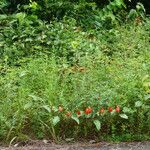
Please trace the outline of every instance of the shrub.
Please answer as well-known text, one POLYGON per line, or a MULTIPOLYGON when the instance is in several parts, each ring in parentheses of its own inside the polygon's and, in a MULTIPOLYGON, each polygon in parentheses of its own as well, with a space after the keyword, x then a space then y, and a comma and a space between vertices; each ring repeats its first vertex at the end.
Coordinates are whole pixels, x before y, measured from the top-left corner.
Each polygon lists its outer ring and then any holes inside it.
POLYGON ((50 24, 46 24, 42 21, 38 20, 36 16, 32 15, 28 16, 24 13, 18 13, 13 16, 9 16, 1 15, 0 20, 1 18, 1 23, 0 46, 1 50, 0 52, 1 56, 1 61, 7 61, 8 64, 15 65, 19 65, 18 60, 24 57, 28 57, 32 56, 36 57, 42 54, 46 54, 50 56, 54 55, 57 57, 67 57, 68 61, 72 63, 76 62, 81 57, 87 53, 93 53, 99 49, 105 53, 110 56, 117 52, 126 51, 126 55, 131 54, 129 54, 132 48, 135 49, 135 55, 139 52, 141 48, 144 49, 145 44, 148 44, 149 34, 145 29, 147 25, 147 23, 142 27, 141 25, 143 21, 138 22, 135 20, 134 26, 131 21, 132 28, 127 27, 132 32, 131 36, 129 31, 127 31, 126 27, 118 30, 118 24, 112 28, 106 30, 106 28, 100 28, 96 30, 93 29, 86 32, 83 28, 77 25, 76 20, 72 19, 65 18, 60 22, 55 21, 50 24), (135 33, 138 38, 134 39, 135 33), (129 38, 126 38, 126 35, 130 36, 129 38), (126 48, 124 44, 128 45, 126 48), (137 33, 137 29, 139 30, 137 33), (132 33, 133 28, 134 30, 132 33))
POLYGON ((23 5, 18 8, 27 7, 26 12, 21 12, 11 15, 0 15, 0 109, 0 138, 5 141, 24 140, 31 137, 40 138, 50 138, 56 140, 59 138, 74 137, 72 138, 84 137, 88 138, 95 134, 101 139, 107 139, 108 136, 115 140, 133 140, 132 135, 135 134, 134 140, 149 139, 149 126, 150 116, 149 112, 150 86, 149 82, 150 66, 149 60, 150 55, 149 48, 149 18, 145 18, 143 6, 139 3, 134 11, 136 17, 132 17, 132 10, 129 14, 124 24, 118 21, 116 14, 118 10, 122 10, 123 5, 122 1, 115 1, 111 2, 99 12, 98 9, 92 8, 96 4, 88 5, 92 3, 86 4, 87 9, 83 10, 77 4, 77 13, 75 17, 71 17, 72 13, 66 16, 63 16, 61 21, 55 19, 50 23, 40 20, 36 12, 41 11, 38 7, 33 11, 33 7, 37 3, 31 1, 30 5, 23 5), (95 10, 90 12, 93 15, 86 20, 93 18, 93 21, 89 21, 87 29, 83 24, 82 19, 77 22, 77 18, 82 16, 81 12, 84 12, 83 18, 87 16, 91 8, 95 10), (142 13, 137 10, 142 8, 142 13), (29 16, 28 11, 32 11, 29 16))
POLYGON ((73 66, 69 65, 65 59, 59 62, 53 58, 49 59, 46 55, 42 58, 32 59, 26 64, 22 65, 22 67, 9 69, 7 71, 7 75, 0 77, 1 102, 0 129, 1 137, 9 139, 16 137, 19 139, 33 135, 39 138, 42 138, 46 136, 50 137, 56 140, 57 136, 61 136, 63 131, 66 136, 76 136, 82 133, 86 137, 92 133, 98 134, 100 129, 102 134, 106 133, 113 136, 114 135, 131 133, 144 134, 146 135, 149 130, 149 121, 144 119, 149 116, 149 107, 148 103, 149 97, 147 84, 150 64, 146 61, 144 56, 140 56, 135 59, 129 57, 119 58, 115 57, 112 59, 98 51, 93 58, 89 55, 82 57, 78 63, 73 66), (97 126, 92 130, 88 129, 94 126, 97 126), (70 133, 74 127, 74 133, 70 133))

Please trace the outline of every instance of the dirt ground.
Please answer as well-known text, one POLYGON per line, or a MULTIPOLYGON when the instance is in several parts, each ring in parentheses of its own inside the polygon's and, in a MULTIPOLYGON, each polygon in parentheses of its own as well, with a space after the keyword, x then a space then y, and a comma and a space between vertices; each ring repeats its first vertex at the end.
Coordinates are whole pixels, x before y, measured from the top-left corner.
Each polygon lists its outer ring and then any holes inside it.
POLYGON ((0 147, 0 150, 150 150, 150 141, 140 142, 125 142, 114 144, 105 142, 101 142, 95 143, 95 141, 91 141, 84 143, 79 143, 61 144, 56 144, 46 140, 42 140, 44 141, 29 141, 22 143, 17 143, 13 145, 6 146, 0 147))

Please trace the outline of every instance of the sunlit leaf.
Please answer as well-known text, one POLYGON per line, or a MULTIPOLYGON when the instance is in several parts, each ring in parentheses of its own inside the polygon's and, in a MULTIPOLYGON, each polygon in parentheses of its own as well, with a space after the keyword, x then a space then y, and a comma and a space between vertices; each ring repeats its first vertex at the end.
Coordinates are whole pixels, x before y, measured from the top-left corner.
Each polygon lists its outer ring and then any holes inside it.
POLYGON ((119 115, 121 118, 128 119, 128 116, 125 114, 121 114, 119 115))
POLYGON ((101 122, 98 120, 94 120, 93 122, 95 125, 97 130, 99 131, 101 128, 101 122))
POLYGON ((80 123, 79 118, 72 116, 71 118, 79 124, 80 123))
POLYGON ((56 123, 57 125, 58 123, 60 120, 61 119, 57 116, 55 116, 52 121, 52 122, 55 127, 56 123))
POLYGON ((145 94, 145 98, 144 96, 145 100, 146 100, 150 99, 150 94, 146 95, 145 94))
POLYGON ((137 101, 136 103, 135 101, 135 107, 141 107, 142 106, 142 102, 141 101, 137 101))
POLYGON ((50 107, 47 105, 43 105, 45 106, 41 106, 50 113, 51 111, 50 107))

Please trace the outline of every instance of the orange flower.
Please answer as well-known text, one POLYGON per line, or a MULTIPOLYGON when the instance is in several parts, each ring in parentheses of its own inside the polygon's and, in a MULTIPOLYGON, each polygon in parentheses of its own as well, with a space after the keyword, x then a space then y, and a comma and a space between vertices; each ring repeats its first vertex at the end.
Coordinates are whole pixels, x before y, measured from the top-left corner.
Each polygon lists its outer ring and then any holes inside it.
POLYGON ((65 114, 67 117, 71 117, 72 114, 70 113, 72 112, 68 112, 65 114))
POLYGON ((85 114, 87 114, 87 115, 91 113, 92 113, 92 109, 93 108, 89 107, 85 109, 85 114))
POLYGON ((112 106, 111 108, 110 106, 108 109, 109 112, 112 112, 113 110, 112 106))
POLYGON ((81 115, 81 112, 79 111, 77 111, 77 115, 81 115))
POLYGON ((105 111, 103 107, 101 110, 100 108, 100 113, 104 113, 105 111))
POLYGON ((115 110, 118 114, 120 111, 120 107, 118 105, 115 110))

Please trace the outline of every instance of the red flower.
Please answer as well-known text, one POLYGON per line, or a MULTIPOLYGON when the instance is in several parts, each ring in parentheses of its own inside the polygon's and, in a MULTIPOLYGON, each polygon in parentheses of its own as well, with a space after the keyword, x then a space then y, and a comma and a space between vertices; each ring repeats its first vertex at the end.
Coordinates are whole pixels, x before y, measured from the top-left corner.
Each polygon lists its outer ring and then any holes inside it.
POLYGON ((100 108, 100 113, 104 113, 105 111, 103 107, 101 110, 100 108))
POLYGON ((71 117, 71 112, 67 112, 65 115, 68 117, 71 117))
POLYGON ((108 109, 109 112, 112 112, 113 110, 112 106, 111 108, 110 106, 108 109))
POLYGON ((77 111, 77 115, 81 115, 81 112, 79 111, 77 111))
POLYGON ((120 111, 120 107, 118 105, 115 110, 118 114, 120 111))
POLYGON ((58 108, 59 113, 60 112, 64 111, 63 110, 63 109, 60 105, 58 108))
POLYGON ((87 115, 91 113, 92 113, 92 109, 93 108, 89 107, 85 109, 85 114, 87 114, 87 115))

